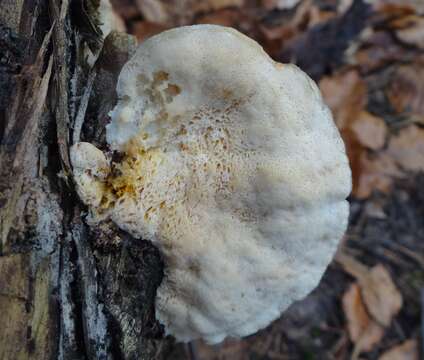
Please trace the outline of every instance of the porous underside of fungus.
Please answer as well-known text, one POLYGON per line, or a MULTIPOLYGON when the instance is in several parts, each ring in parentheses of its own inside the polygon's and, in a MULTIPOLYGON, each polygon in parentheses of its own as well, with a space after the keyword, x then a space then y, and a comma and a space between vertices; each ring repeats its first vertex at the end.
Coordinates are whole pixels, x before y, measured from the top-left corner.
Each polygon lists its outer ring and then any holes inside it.
POLYGON ((141 45, 135 55, 122 69, 117 88, 119 102, 111 114, 113 120, 107 128, 107 139, 111 148, 121 153, 120 161, 110 162, 90 144, 75 144, 71 152, 78 192, 97 217, 107 217, 135 237, 151 240, 160 250, 165 262, 165 276, 157 292, 156 315, 167 331, 181 341, 203 338, 213 344, 229 336, 239 337, 252 334, 278 317, 293 302, 306 296, 318 283, 333 255, 347 225, 348 207, 346 200, 351 188, 351 175, 343 143, 315 83, 296 66, 277 64, 252 40, 232 29, 208 24, 174 29, 151 38, 141 45))

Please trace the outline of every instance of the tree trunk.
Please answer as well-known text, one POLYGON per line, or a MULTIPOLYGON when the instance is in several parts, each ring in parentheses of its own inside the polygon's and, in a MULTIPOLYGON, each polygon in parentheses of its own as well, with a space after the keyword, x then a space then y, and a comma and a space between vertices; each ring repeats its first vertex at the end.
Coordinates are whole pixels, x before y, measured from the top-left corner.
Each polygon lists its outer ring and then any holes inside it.
POLYGON ((89 11, 96 1, 40 0, 0 0, 0 277, 0 359, 162 359, 170 341, 161 339, 163 330, 154 317, 154 298, 162 277, 162 264, 158 251, 147 241, 132 238, 107 222, 92 228, 86 224, 86 210, 74 193, 68 148, 81 139, 105 149, 104 129, 108 113, 115 103, 115 86, 119 69, 135 48, 135 41, 128 35, 113 33, 104 42, 89 11), (88 48, 99 57, 94 66, 88 66, 86 59, 88 48))

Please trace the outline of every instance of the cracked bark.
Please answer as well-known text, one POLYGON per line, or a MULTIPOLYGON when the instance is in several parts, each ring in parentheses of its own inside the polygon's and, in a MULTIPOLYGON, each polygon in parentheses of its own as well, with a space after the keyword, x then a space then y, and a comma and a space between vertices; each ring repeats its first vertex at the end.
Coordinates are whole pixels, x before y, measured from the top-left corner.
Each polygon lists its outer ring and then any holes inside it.
POLYGON ((162 277, 163 266, 158 251, 147 241, 135 239, 106 222, 92 229, 85 221, 86 211, 74 192, 68 150, 73 141, 81 139, 105 148, 104 125, 108 120, 107 115, 116 100, 114 91, 119 69, 134 50, 135 42, 129 35, 111 34, 102 45, 95 22, 89 16, 90 1, 23 0, 19 1, 0 0, 0 324, 0 359, 159 359, 165 356, 171 340, 162 339, 162 330, 154 316, 154 297, 162 277), (100 56, 93 69, 87 66, 84 55, 89 47, 100 56))

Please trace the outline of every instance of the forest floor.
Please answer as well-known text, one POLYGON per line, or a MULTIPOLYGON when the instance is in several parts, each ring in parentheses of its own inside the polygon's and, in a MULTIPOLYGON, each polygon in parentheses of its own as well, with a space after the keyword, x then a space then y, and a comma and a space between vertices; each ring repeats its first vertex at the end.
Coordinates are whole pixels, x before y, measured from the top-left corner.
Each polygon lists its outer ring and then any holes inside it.
MULTIPOLYGON (((124 19, 128 32, 136 35, 139 41, 171 27, 201 23, 212 23, 234 27, 258 41, 273 59, 282 62, 295 62, 319 84, 325 100, 332 110, 338 127, 345 141, 353 173, 353 190, 350 199, 351 211, 349 228, 336 257, 329 267, 317 289, 304 300, 295 304, 268 328, 243 340, 230 340, 213 347, 196 341, 192 346, 197 360, 310 359, 348 359, 415 360, 422 356, 424 329, 422 316, 424 297, 424 24, 424 0, 208 0, 112 0, 115 10, 124 19)), ((188 353, 181 355, 182 347, 177 349, 169 358, 190 358, 188 353)))

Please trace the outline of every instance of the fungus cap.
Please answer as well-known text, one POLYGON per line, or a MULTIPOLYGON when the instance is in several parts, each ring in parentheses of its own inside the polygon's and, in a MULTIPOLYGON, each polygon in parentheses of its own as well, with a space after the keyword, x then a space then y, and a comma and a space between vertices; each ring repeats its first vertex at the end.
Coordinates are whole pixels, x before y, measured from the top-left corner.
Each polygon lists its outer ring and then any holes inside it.
POLYGON ((73 168, 74 178, 77 185, 76 189, 81 200, 85 203, 95 207, 99 206, 104 195, 104 187, 102 182, 107 176, 110 171, 109 167, 109 163, 102 151, 101 151, 89 143, 83 142, 72 145, 70 153, 71 161, 73 168))
POLYGON ((181 341, 203 338, 212 344, 221 341, 227 336, 239 337, 251 334, 266 326, 295 301, 303 298, 316 286, 330 261, 347 226, 348 206, 346 199, 351 189, 351 176, 344 145, 315 83, 297 67, 275 63, 257 43, 233 29, 208 24, 169 30, 142 43, 135 55, 122 69, 117 86, 119 101, 112 113, 112 120, 107 129, 107 140, 111 148, 125 154, 121 160, 112 164, 112 170, 106 180, 90 178, 103 184, 103 200, 89 204, 94 213, 105 213, 120 227, 136 237, 151 240, 161 251, 165 264, 165 275, 156 296, 156 315, 167 331, 181 341))

